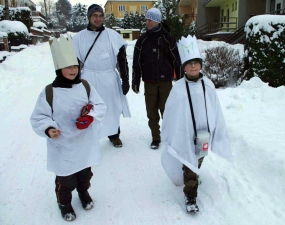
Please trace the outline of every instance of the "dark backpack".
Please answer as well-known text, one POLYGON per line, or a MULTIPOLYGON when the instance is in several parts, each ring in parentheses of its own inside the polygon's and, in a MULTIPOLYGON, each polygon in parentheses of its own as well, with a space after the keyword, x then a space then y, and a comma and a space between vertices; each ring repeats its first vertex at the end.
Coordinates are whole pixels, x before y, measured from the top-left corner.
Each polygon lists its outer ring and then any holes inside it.
MULTIPOLYGON (((48 84, 50 85, 47 85, 45 89, 46 95, 46 100, 51 107, 52 108, 53 97, 53 93, 52 84, 48 84)), ((86 90, 88 98, 89 100, 90 94, 90 87, 89 83, 85 80, 84 79, 80 79, 86 90)), ((52 110, 53 112, 53 109, 52 110)))

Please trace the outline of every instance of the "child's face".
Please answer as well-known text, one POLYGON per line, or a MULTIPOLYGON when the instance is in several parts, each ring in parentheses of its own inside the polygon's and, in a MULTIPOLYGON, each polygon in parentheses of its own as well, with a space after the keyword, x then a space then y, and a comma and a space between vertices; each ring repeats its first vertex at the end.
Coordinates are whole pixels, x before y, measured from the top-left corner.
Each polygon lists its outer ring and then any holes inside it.
POLYGON ((65 78, 70 80, 74 80, 78 74, 78 66, 74 65, 72 66, 66 67, 61 69, 62 73, 62 74, 65 78))
POLYGON ((201 69, 201 65, 199 61, 192 61, 190 62, 189 62, 185 65, 184 70, 189 78, 191 79, 196 78, 198 77, 201 69))

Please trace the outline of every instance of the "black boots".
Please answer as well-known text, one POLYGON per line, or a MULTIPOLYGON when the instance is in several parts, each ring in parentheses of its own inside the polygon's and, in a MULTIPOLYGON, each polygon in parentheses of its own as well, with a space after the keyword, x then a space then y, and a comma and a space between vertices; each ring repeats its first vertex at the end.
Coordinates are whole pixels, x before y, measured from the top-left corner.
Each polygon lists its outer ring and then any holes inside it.
POLYGON ((198 205, 196 203, 196 197, 189 197, 185 196, 186 211, 189 213, 195 212, 193 213, 195 213, 199 211, 198 205))
POLYGON ((152 148, 150 149, 158 149, 159 147, 160 142, 162 141, 159 140, 153 140, 150 147, 152 148))
POLYGON ((67 221, 71 221, 75 220, 76 216, 76 215, 71 204, 67 205, 63 205, 59 204, 58 205, 62 215, 63 219, 67 221))
POLYGON ((88 191, 84 191, 86 192, 78 192, 78 195, 80 200, 82 204, 82 206, 85 210, 89 210, 93 208, 94 204, 92 199, 89 194, 88 191))

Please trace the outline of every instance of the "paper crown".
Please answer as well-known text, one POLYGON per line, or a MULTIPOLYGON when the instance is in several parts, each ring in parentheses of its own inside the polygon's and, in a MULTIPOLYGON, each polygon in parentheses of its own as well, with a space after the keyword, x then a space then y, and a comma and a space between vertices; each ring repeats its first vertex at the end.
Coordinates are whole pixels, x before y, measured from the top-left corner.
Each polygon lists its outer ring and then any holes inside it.
POLYGON ((59 39, 56 39, 54 36, 53 39, 49 40, 50 46, 51 51, 53 59, 55 70, 61 69, 70 66, 74 65, 78 65, 78 63, 72 39, 73 38, 69 35, 65 36, 61 34, 59 39))
POLYGON ((201 56, 197 41, 196 37, 194 36, 188 35, 187 38, 183 37, 178 41, 177 45, 181 61, 182 65, 183 64, 187 61, 191 60, 192 59, 198 58, 202 59, 201 56))

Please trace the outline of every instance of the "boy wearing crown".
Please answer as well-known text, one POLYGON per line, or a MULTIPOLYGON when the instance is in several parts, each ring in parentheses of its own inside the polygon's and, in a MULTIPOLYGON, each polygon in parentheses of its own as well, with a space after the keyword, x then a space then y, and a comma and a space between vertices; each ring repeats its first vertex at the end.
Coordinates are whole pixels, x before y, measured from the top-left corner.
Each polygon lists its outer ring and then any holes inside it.
POLYGON ((164 169, 168 176, 176 186, 185 184, 183 190, 185 196, 186 208, 186 212, 198 212, 199 208, 196 202, 198 186, 198 175, 199 169, 203 161, 205 155, 200 155, 209 149, 213 152, 231 162, 232 157, 227 129, 225 123, 214 85, 209 79, 200 72, 202 65, 202 60, 196 38, 189 35, 187 38, 182 37, 177 44, 182 65, 185 74, 184 78, 177 81, 171 91, 166 103, 162 128, 162 138, 165 143, 165 148, 162 154, 161 162, 164 169), (207 143, 200 148, 199 134, 203 132, 207 134, 207 143))
POLYGON ((93 201, 88 192, 92 175, 91 167, 99 163, 100 159, 100 155, 98 139, 98 131, 100 123, 104 116, 106 107, 103 101, 93 86, 89 85, 88 91, 80 78, 78 63, 71 36, 65 37, 61 35, 59 41, 54 37, 50 44, 55 70, 56 77, 52 84, 51 93, 44 89, 39 96, 30 120, 33 130, 40 136, 47 138, 47 169, 56 174, 55 185, 55 190, 58 205, 64 220, 71 221, 75 219, 76 215, 71 204, 72 196, 72 191, 76 188, 83 207, 86 210, 91 209, 94 205, 93 201), (52 95, 51 103, 48 102, 48 96, 52 95))

